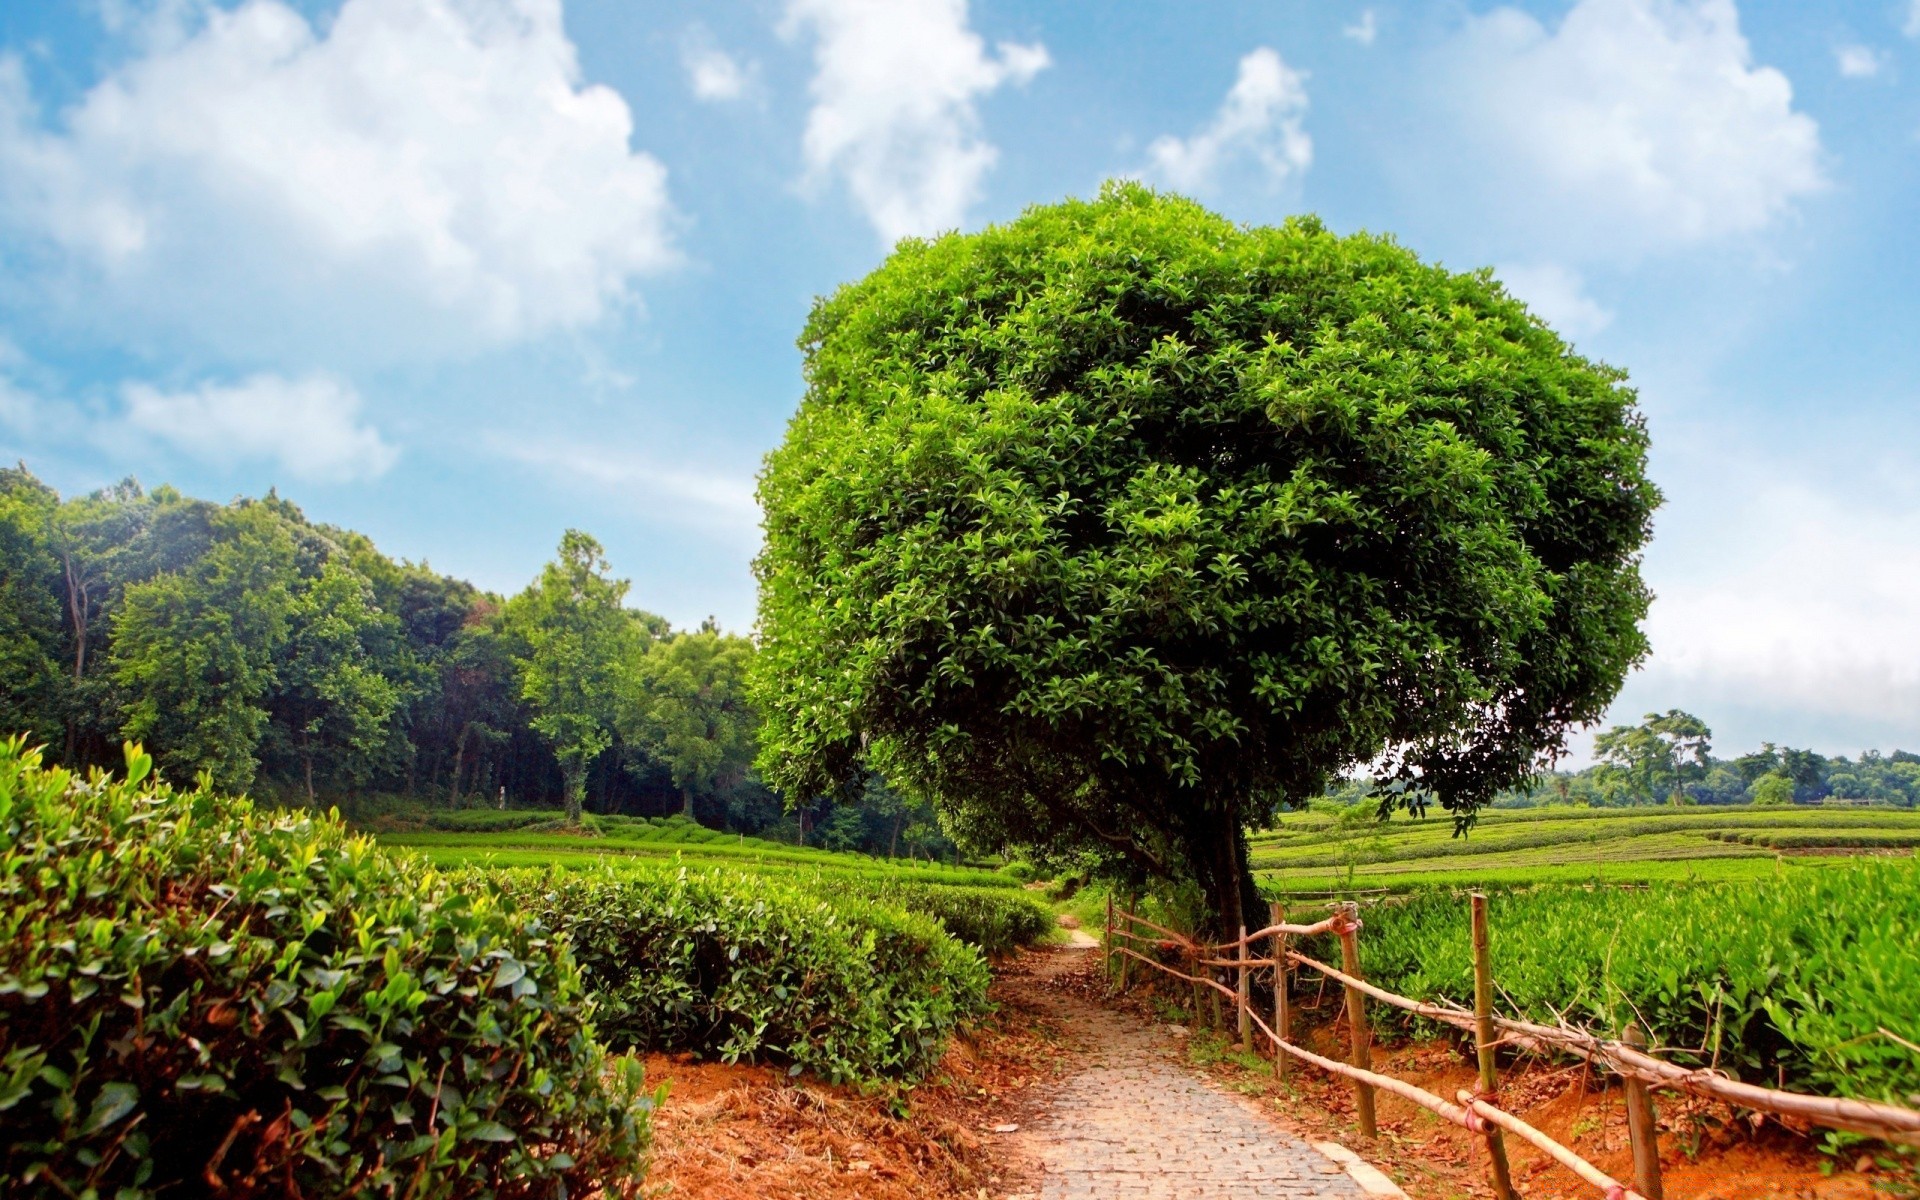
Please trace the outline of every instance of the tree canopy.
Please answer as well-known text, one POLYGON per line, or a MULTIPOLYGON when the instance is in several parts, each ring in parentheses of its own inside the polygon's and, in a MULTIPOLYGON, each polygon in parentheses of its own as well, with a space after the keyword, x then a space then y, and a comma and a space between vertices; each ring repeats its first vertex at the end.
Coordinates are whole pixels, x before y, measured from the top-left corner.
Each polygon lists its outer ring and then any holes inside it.
POLYGON ((1310 217, 1253 229, 1135 185, 1110 185, 1097 200, 1036 207, 1005 227, 902 244, 878 270, 817 303, 803 335, 807 394, 760 482, 766 525, 755 694, 763 714, 762 769, 792 796, 859 786, 865 764, 938 803, 949 823, 976 840, 1093 857, 1111 872, 1195 881, 1220 927, 1231 928, 1253 898, 1242 830, 1356 765, 1374 764, 1407 804, 1435 799, 1461 819, 1558 750, 1568 727, 1597 718, 1646 646, 1638 627, 1648 601, 1637 563, 1659 495, 1645 477, 1646 432, 1621 372, 1580 357, 1486 273, 1452 274, 1380 236, 1337 236, 1310 217))

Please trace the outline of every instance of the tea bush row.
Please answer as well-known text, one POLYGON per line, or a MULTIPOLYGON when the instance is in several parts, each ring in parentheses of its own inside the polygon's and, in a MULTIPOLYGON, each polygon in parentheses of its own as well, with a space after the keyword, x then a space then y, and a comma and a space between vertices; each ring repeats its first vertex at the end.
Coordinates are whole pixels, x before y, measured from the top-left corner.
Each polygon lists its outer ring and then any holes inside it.
POLYGON ((872 899, 935 919, 950 934, 994 957, 1037 942, 1057 925, 1051 910, 1024 892, 914 883, 885 882, 865 885, 862 890, 872 899))
MULTIPOLYGON (((1630 1019, 1644 1022, 1652 1040, 1678 1062, 1719 1067, 1743 1078, 1825 1093, 1920 1104, 1920 1057, 1896 1039, 1920 1040, 1920 860, 1850 862, 1818 870, 1784 870, 1753 882, 1660 886, 1636 891, 1553 886, 1490 896, 1494 976, 1502 994, 1525 1015, 1549 1022, 1559 1016, 1597 1031, 1617 1031, 1630 1019)), ((1368 977, 1406 996, 1471 1001, 1473 982, 1467 899, 1463 893, 1431 892, 1369 908, 1362 943, 1368 977)))
POLYGON ((481 873, 523 909, 565 932, 598 1006, 598 1024, 612 1043, 654 1050, 685 1049, 733 1061, 766 1059, 833 1080, 919 1077, 937 1061, 950 1034, 965 1020, 985 1010, 988 970, 980 951, 951 937, 934 920, 850 895, 831 896, 764 877, 664 865, 625 865, 594 870, 496 871, 481 873))
POLYGON ((652 1106, 632 1060, 610 1062, 589 1018, 591 1007, 580 973, 540 919, 413 863, 398 863, 333 820, 150 782, 150 759, 130 749, 126 781, 48 770, 18 741, 0 743, 0 1173, 8 1196, 278 1196, 547 1197, 590 1192, 637 1195, 652 1106))

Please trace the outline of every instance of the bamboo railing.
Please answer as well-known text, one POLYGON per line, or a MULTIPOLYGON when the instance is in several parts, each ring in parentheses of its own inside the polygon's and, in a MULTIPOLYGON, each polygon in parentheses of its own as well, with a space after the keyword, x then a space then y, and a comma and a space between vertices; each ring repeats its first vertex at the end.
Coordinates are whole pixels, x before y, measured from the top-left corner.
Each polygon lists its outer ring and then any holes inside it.
POLYGON ((1250 1049, 1255 1028, 1272 1045, 1276 1074, 1285 1077, 1287 1061, 1298 1060, 1353 1082, 1359 1128, 1364 1137, 1374 1137, 1373 1093, 1385 1090, 1485 1138, 1490 1180, 1497 1200, 1515 1200, 1503 1139, 1509 1135, 1533 1146, 1597 1189, 1606 1200, 1663 1200, 1650 1089, 1677 1091, 1886 1141, 1920 1145, 1920 1111, 1890 1104, 1804 1094, 1746 1084, 1713 1071, 1681 1067, 1647 1053, 1635 1027, 1620 1041, 1568 1026, 1551 1026, 1500 1016, 1492 1010, 1493 982, 1483 894, 1471 896, 1476 983, 1474 1008, 1407 998, 1365 981, 1359 960, 1357 905, 1346 903, 1327 919, 1305 925, 1285 923, 1276 904, 1269 925, 1228 942, 1203 943, 1108 901, 1105 947, 1110 969, 1117 958, 1123 987, 1130 961, 1193 985, 1197 1011, 1200 994, 1212 991, 1217 1024, 1221 997, 1233 1003, 1243 1049, 1250 1049), (1498 1105, 1493 1051, 1502 1044, 1573 1055, 1610 1070, 1626 1081, 1635 1178, 1630 1188, 1498 1105), (1455 1102, 1371 1069, 1366 1003, 1370 999, 1473 1034, 1481 1073, 1479 1092, 1459 1092, 1455 1102), (1297 965, 1342 986, 1351 1036, 1351 1063, 1323 1057, 1291 1040, 1288 972, 1297 965), (1288 939, 1329 933, 1341 939, 1343 962, 1339 969, 1287 948, 1288 939), (1249 980, 1254 969, 1273 972, 1275 1029, 1253 1007, 1249 980), (1185 971, 1135 947, 1178 953, 1185 971), (1237 973, 1232 988, 1214 976, 1219 969, 1237 973), (1265 942, 1266 956, 1256 956, 1254 946, 1265 942))

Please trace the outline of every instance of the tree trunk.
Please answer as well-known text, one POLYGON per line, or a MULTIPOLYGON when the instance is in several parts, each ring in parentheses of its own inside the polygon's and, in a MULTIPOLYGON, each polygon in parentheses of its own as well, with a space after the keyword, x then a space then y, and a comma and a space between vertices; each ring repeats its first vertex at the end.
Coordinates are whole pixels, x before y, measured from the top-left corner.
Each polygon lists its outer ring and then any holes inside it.
POLYGON ((1218 941, 1228 941, 1238 936, 1238 928, 1247 913, 1264 911, 1250 868, 1247 848, 1236 805, 1223 810, 1202 808, 1195 816, 1187 834, 1192 858, 1209 911, 1209 921, 1206 933, 1218 941))
POLYGON ((899 837, 904 818, 904 812, 896 813, 891 833, 888 857, 892 859, 897 857, 897 849, 899 837))
POLYGON ((684 784, 681 788, 683 802, 682 815, 689 821, 695 820, 694 813, 693 792, 690 786, 684 784))
POLYGON ((316 806, 316 795, 313 780, 313 759, 309 736, 304 733, 301 738, 301 750, 304 768, 305 782, 310 809, 316 806))
POLYGON ((468 742, 472 731, 472 721, 464 724, 457 743, 453 767, 450 806, 457 809, 460 803, 462 779, 468 742))
POLYGON ((77 577, 71 551, 62 554, 63 567, 67 589, 68 613, 73 627, 75 651, 73 673, 75 703, 68 713, 65 743, 65 766, 75 767, 79 716, 78 707, 78 689, 83 680, 87 647, 87 613, 89 605, 85 580, 77 577))
POLYGON ((565 769, 565 794, 567 823, 576 825, 580 823, 586 779, 584 769, 578 766, 573 766, 565 769))

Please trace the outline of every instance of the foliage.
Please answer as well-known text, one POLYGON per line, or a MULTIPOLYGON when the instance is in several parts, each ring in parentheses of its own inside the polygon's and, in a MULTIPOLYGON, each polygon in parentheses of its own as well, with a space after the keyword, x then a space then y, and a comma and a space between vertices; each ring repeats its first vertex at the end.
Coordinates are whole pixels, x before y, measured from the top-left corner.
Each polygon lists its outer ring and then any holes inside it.
POLYGON ((613 1042, 654 1050, 689 1049, 733 1060, 766 1058, 834 1080, 918 1077, 937 1061, 952 1030, 984 1008, 988 971, 978 952, 952 939, 930 920, 857 899, 827 896, 760 877, 666 866, 575 871, 498 872, 491 876, 519 906, 565 932, 597 1001, 600 1026, 613 1042))
POLYGON ((533 711, 532 724, 554 751, 565 777, 565 800, 569 819, 577 822, 581 815, 587 770, 595 759, 612 745, 623 675, 630 670, 641 647, 638 632, 622 606, 628 583, 609 579, 602 547, 590 537, 570 529, 562 538, 557 559, 545 567, 539 580, 513 601, 508 617, 527 648, 516 660, 521 673, 521 695, 533 711))
POLYGON ((211 521, 212 545, 187 569, 165 572, 129 587, 114 619, 111 658, 115 680, 126 692, 125 735, 158 743, 161 765, 181 778, 205 770, 219 787, 241 790, 251 782, 257 763, 255 752, 269 720, 265 704, 276 683, 275 662, 287 638, 297 579, 294 541, 270 507, 256 504, 219 511, 211 521))
POLYGON ((866 885, 863 889, 869 897, 936 920, 952 936, 994 957, 1037 942, 1056 927, 1055 917, 1049 909, 1023 891, 889 881, 866 885))
POLYGON ((1794 785, 1791 779, 1777 772, 1769 772, 1755 780, 1750 789, 1751 800, 1755 805, 1776 807, 1792 804, 1794 796, 1794 785))
POLYGON ((48 770, 17 740, 0 745, 0 1172, 30 1195, 149 1197, 213 1189, 223 1195, 542 1197, 599 1185, 618 1195, 637 1194, 653 1099, 640 1095, 637 1065, 624 1060, 609 1072, 576 967, 539 923, 431 872, 397 864, 330 818, 268 811, 206 790, 178 791, 146 780, 151 760, 129 748, 126 781, 48 770))
POLYGON ((1640 726, 1616 726, 1598 735, 1595 742, 1595 758, 1620 770, 1636 797, 1647 802, 1666 800, 1682 803, 1688 782, 1705 777, 1711 762, 1711 730, 1698 718, 1675 708, 1664 714, 1648 713, 1640 726))
POLYGON ((863 755, 895 784, 938 800, 948 821, 977 843, 1094 853, 1114 872, 1198 877, 1224 926, 1249 901, 1240 831, 1355 764, 1384 760, 1462 816, 1528 772, 1570 724, 1596 718, 1646 646, 1636 626, 1648 602, 1635 559, 1658 496, 1643 474, 1647 438, 1620 373, 1580 358, 1487 275, 1453 275, 1374 235, 1337 236, 1309 217, 1275 228, 1238 227, 1185 200, 1113 184, 1095 202, 1036 207, 1008 226, 901 245, 880 269, 817 304, 802 338, 809 390, 760 481, 766 526, 755 694, 764 714, 762 769, 791 796, 856 786, 863 755))
POLYGON ((753 646, 748 638, 722 634, 709 623, 698 631, 684 632, 653 641, 639 656, 629 680, 625 722, 629 740, 666 765, 683 796, 683 815, 692 820, 694 792, 712 790, 725 779, 743 779, 752 760, 756 716, 745 697, 745 677, 753 646))
MULTIPOLYGON (((1496 894, 1490 898, 1494 971, 1502 995, 1523 1014, 1548 1022, 1560 1017, 1605 1032, 1642 1020, 1655 1044, 1679 1061, 1715 1066, 1745 1079, 1841 1095, 1908 1103, 1920 1089, 1920 1057, 1879 1030, 1920 1042, 1920 1018, 1911 999, 1920 992, 1920 860, 1857 862, 1821 870, 1779 872, 1769 878, 1741 883, 1670 885, 1633 891, 1554 887, 1496 894)), ((1473 982, 1467 899, 1458 892, 1436 891, 1368 909, 1362 946, 1369 979, 1408 996, 1471 1001, 1473 982)))
POLYGON ((361 785, 375 773, 392 741, 392 717, 404 698, 399 685, 380 671, 379 643, 398 640, 400 622, 374 605, 369 583, 339 562, 329 562, 293 602, 272 713, 301 762, 309 803, 315 800, 314 775, 317 758, 324 772, 361 785))

